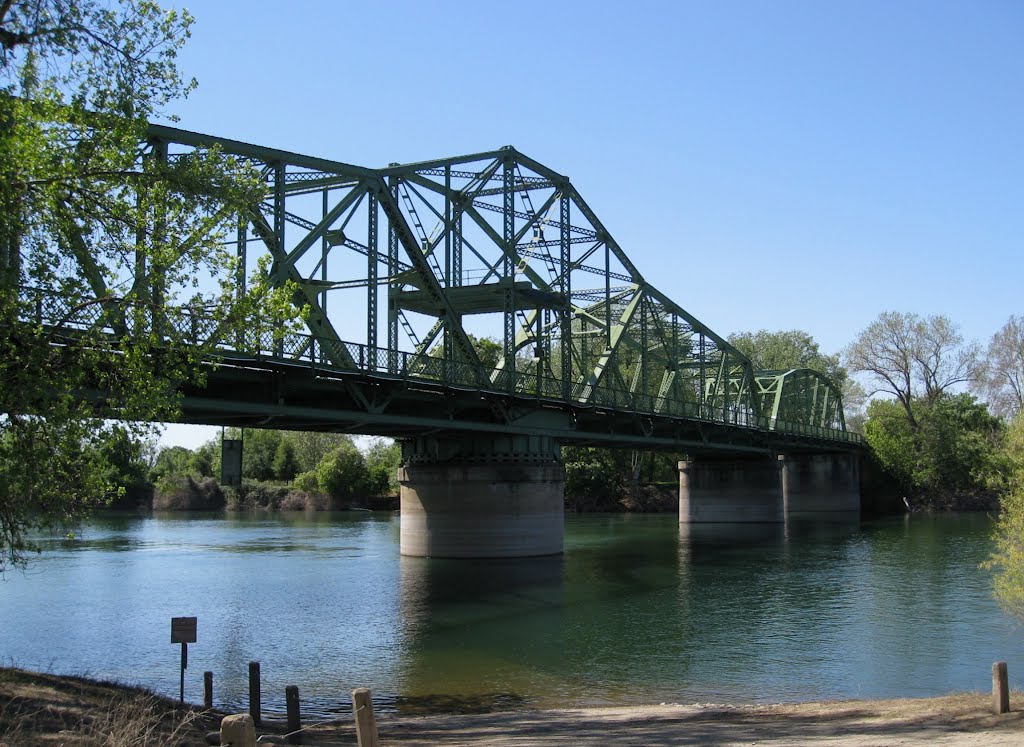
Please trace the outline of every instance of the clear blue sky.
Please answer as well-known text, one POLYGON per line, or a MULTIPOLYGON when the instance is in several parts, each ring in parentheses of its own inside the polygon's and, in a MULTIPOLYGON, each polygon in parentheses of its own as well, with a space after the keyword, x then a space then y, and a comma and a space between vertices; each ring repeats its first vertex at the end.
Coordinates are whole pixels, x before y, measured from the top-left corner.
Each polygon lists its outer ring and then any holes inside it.
POLYGON ((846 2, 527 2, 507 3, 194 0, 184 4, 197 20, 180 65, 201 84, 175 111, 188 129, 373 167, 493 149, 508 143, 569 177, 648 280, 720 334, 759 329, 808 331, 827 353, 837 352, 884 310, 947 315, 983 345, 1011 314, 1024 314, 1024 10, 1017 0, 846 2))

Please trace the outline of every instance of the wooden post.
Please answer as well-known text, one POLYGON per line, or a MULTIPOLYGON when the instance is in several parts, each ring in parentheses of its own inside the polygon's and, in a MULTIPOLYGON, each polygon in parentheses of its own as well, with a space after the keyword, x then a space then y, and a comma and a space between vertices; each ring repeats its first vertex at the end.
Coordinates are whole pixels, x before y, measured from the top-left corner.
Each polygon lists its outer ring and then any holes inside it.
POLYGON ((293 685, 285 688, 287 716, 288 744, 302 744, 299 697, 298 687, 293 685))
POLYGON ((261 721, 260 665, 258 661, 249 662, 249 698, 250 702, 249 711, 254 723, 258 725, 261 721))
POLYGON ((378 734, 373 709, 371 694, 370 690, 366 688, 358 688, 352 691, 353 710, 355 721, 358 747, 379 747, 378 734))
POLYGON ((992 666, 992 706, 995 714, 1003 714, 1009 712, 1010 708, 1009 703, 1009 695, 1007 666, 1005 662, 995 662, 992 666))
POLYGON ((209 709, 213 709, 213 673, 207 670, 204 674, 204 708, 209 709))

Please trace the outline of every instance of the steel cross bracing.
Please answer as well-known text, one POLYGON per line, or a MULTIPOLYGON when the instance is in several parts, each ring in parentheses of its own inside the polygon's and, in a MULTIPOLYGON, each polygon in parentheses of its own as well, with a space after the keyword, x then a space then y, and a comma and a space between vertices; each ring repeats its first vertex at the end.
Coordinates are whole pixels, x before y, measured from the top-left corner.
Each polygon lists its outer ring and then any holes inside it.
POLYGON ((700 446, 760 450, 781 444, 856 444, 857 436, 846 432, 840 394, 826 378, 812 371, 758 372, 733 346, 647 282, 567 178, 510 147, 460 157, 371 169, 153 125, 149 152, 168 158, 215 146, 258 167, 266 182, 265 197, 240 215, 217 215, 227 229, 225 246, 239 257, 238 286, 248 283, 267 255, 272 283, 294 288, 294 302, 305 310, 303 333, 256 332, 222 340, 198 312, 188 317, 197 337, 214 342, 223 359, 207 390, 186 395, 185 417, 196 421, 350 430, 404 436, 432 430, 548 433, 567 441, 689 448, 700 446), (481 361, 478 339, 499 340, 498 354, 481 361))

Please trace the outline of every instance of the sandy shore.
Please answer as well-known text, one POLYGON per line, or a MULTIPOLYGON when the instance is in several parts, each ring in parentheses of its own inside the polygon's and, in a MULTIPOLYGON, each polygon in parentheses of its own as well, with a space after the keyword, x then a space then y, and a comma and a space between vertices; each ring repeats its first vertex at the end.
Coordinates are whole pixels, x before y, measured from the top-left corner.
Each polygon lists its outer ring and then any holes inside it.
MULTIPOLYGON (((474 745, 478 747, 554 747, 682 745, 717 745, 722 747, 830 745, 836 747, 879 747, 891 745, 978 746, 1010 747, 1024 745, 1024 710, 995 717, 990 711, 990 696, 973 694, 926 699, 879 701, 855 701, 757 706, 700 706, 664 705, 643 707, 511 712, 494 714, 378 719, 381 744, 411 747, 446 745, 474 745)), ((312 731, 310 742, 326 745, 352 744, 345 739, 348 728, 312 731)))
MULTIPOLYGON (((754 706, 690 706, 680 705, 504 712, 486 714, 377 718, 382 747, 431 747, 473 745, 477 747, 557 747, 687 745, 713 745, 723 747, 782 746, 882 747, 891 745, 945 747, 990 746, 997 747, 1024 746, 1024 693, 1011 695, 1011 714, 993 716, 989 694, 968 694, 926 699, 855 701, 754 706)), ((137 688, 86 679, 0 669, 0 746, 141 744, 162 745, 204 745, 206 734, 218 728, 222 714, 184 705, 137 688)), ((329 725, 307 725, 304 743, 326 747, 356 744, 352 719, 329 725)), ((285 724, 270 722, 260 726, 258 734, 282 735, 285 724)))

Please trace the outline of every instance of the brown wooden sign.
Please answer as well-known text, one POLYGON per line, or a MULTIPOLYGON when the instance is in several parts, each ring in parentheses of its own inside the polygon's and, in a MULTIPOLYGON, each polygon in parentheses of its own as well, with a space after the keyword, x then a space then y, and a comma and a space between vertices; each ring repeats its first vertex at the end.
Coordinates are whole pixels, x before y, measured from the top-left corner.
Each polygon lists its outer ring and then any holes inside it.
POLYGON ((197 617, 177 617, 171 619, 171 643, 195 643, 197 640, 197 617))

